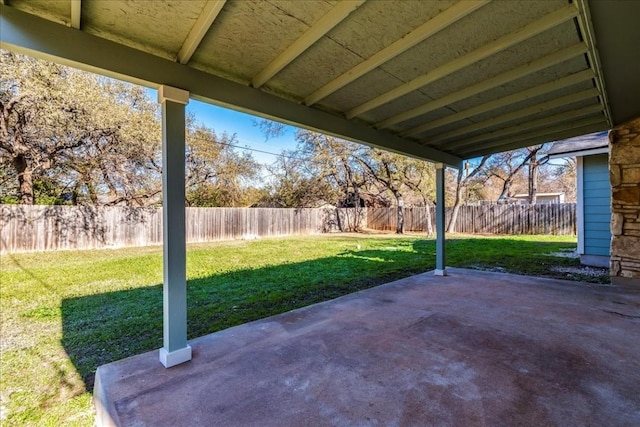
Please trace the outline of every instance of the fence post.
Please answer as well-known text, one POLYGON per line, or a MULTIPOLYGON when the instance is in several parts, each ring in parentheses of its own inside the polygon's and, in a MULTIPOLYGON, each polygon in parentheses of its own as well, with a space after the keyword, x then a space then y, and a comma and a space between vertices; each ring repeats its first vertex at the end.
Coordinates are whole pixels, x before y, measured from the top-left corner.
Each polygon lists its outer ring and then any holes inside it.
MULTIPOLYGON (((0 205, 0 254, 52 250, 78 250, 111 247, 142 246, 160 244, 163 240, 163 210, 157 208, 52 206, 0 205)), ((338 217, 335 210, 328 216, 315 209, 304 209, 298 211, 292 224, 287 209, 273 208, 186 208, 187 228, 186 235, 187 242, 207 242, 239 238, 245 235, 268 236, 335 231, 335 221, 338 217)), ((472 233, 500 233, 501 216, 506 214, 495 205, 462 206, 459 215, 461 231, 472 233)), ((501 232, 520 234, 539 234, 544 232, 544 211, 541 204, 509 206, 509 214, 512 224, 501 232)), ((359 213, 353 208, 340 208, 339 216, 352 225, 358 214, 364 227, 379 230, 393 230, 395 226, 395 216, 392 208, 365 208, 359 213)), ((576 234, 576 204, 563 204, 550 207, 547 215, 552 234, 576 234)), ((435 209, 430 207, 414 207, 406 210, 406 228, 412 231, 429 231, 429 218, 433 229, 436 224, 435 209)), ((446 217, 451 208, 446 208, 446 217)))

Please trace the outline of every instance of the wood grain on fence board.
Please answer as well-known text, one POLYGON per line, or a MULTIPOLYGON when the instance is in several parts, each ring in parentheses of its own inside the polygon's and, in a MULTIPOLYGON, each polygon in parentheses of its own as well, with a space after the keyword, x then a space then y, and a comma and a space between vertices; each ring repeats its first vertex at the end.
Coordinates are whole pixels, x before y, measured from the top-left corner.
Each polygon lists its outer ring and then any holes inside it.
MULTIPOLYGON (((157 245, 162 244, 162 208, 0 205, 0 253, 74 249, 91 249, 157 245)), ((256 208, 186 208, 186 233, 188 242, 202 242, 248 238, 302 235, 340 231, 351 231, 361 228, 381 230, 396 230, 396 208, 298 209, 256 208)), ((537 205, 503 205, 461 206, 455 229, 461 233, 521 234, 575 234, 575 204, 541 204, 537 205)), ((429 217, 435 229, 435 212, 433 207, 405 207, 405 231, 427 232, 429 217)), ((451 214, 453 208, 446 208, 447 219, 451 214)))
MULTIPOLYGON (((52 206, 0 205, 0 253, 53 250, 110 248, 157 245, 162 244, 162 208, 154 208, 52 206)), ((363 211, 354 209, 288 209, 266 208, 186 208, 186 227, 187 243, 248 238, 312 234, 339 231, 353 231, 356 225, 363 226, 363 211)))
MULTIPOLYGON (((542 234, 575 235, 576 231, 575 218, 576 210, 573 202, 563 204, 546 204, 528 205, 502 204, 461 206, 456 223, 456 231, 460 233, 479 234, 542 234)), ((432 225, 435 229, 435 207, 411 207, 404 210, 405 231, 427 232, 428 217, 426 209, 430 209, 432 225)), ((397 225, 396 208, 367 208, 367 228, 378 230, 395 230, 397 225)), ((446 208, 446 218, 447 224, 454 208, 446 208)))

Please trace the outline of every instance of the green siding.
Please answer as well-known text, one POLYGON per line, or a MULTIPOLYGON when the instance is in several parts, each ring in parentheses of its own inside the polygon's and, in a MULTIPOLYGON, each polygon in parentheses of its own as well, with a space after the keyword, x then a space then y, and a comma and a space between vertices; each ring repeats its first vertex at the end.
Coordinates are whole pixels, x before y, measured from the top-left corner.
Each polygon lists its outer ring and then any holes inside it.
POLYGON ((609 255, 611 235, 610 231, 611 211, 610 207, 611 189, 609 180, 608 159, 608 154, 598 154, 600 155, 584 156, 583 161, 584 240, 584 253, 590 255, 609 255))

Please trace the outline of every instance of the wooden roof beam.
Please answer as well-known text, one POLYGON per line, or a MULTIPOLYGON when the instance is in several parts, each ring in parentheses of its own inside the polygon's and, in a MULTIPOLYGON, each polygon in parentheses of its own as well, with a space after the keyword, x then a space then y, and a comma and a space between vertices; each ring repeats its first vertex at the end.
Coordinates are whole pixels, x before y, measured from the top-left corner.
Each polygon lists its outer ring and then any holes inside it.
POLYGON ((230 108, 262 117, 414 157, 450 165, 459 165, 461 158, 389 133, 373 129, 361 123, 347 120, 341 116, 307 107, 296 102, 284 99, 257 89, 210 74, 197 69, 101 38, 83 31, 78 31, 3 5, 0 9, 0 46, 5 49, 30 55, 153 88, 163 85, 171 86, 189 91, 190 98, 230 108))
POLYGON ((477 106, 436 120, 430 121, 424 124, 400 133, 404 136, 410 136, 415 135, 471 117, 504 107, 574 85, 595 78, 594 73, 589 69, 569 75, 551 82, 512 94, 477 106))
POLYGON ((350 119, 392 101, 420 88, 473 64, 559 25, 577 16, 579 12, 575 5, 569 4, 514 32, 502 37, 450 62, 435 68, 429 72, 347 111, 344 116, 350 119))
POLYGON ((70 26, 76 29, 80 29, 81 25, 81 0, 71 0, 70 6, 71 6, 70 26))
POLYGON ((595 104, 589 106, 545 117, 495 131, 475 136, 476 137, 466 138, 458 143, 446 144, 445 148, 458 149, 468 146, 471 146, 484 141, 491 140, 525 132, 543 127, 546 127, 560 123, 592 115, 603 112, 603 107, 599 104, 595 104))
POLYGON ((363 4, 366 0, 342 0, 308 29, 305 33, 274 59, 252 79, 252 86, 256 88, 260 87, 304 52, 328 32, 341 22, 350 14, 363 4))
POLYGON ((482 156, 486 154, 509 151, 515 149, 526 147, 573 137, 578 134, 583 135, 608 129, 609 127, 605 116, 600 116, 576 121, 569 124, 560 125, 505 140, 501 139, 491 144, 483 144, 481 149, 477 150, 470 150, 462 154, 464 159, 468 159, 482 156))
POLYGON ((503 85, 547 68, 556 65, 580 55, 583 55, 587 50, 587 46, 582 43, 577 44, 561 50, 529 63, 525 63, 513 69, 435 100, 379 122, 374 126, 377 128, 385 128, 397 123, 402 122, 440 108, 445 107, 451 104, 478 94, 490 89, 503 85))
POLYGON ((372 56, 323 86, 305 98, 304 102, 307 106, 311 106, 381 65, 411 48, 436 33, 442 30, 488 3, 491 0, 476 0, 472 1, 460 1, 428 21, 381 50, 372 56))
POLYGON ((557 108, 587 99, 599 96, 599 92, 596 88, 592 88, 564 96, 505 114, 496 117, 439 134, 432 138, 427 139, 422 142, 432 145, 442 145, 448 142, 452 138, 468 134, 525 117, 557 108))
POLYGON ((211 26, 226 3, 226 0, 216 0, 212 1, 207 1, 201 13, 194 24, 182 45, 177 55, 177 59, 180 64, 187 64, 190 60, 192 56, 211 26))

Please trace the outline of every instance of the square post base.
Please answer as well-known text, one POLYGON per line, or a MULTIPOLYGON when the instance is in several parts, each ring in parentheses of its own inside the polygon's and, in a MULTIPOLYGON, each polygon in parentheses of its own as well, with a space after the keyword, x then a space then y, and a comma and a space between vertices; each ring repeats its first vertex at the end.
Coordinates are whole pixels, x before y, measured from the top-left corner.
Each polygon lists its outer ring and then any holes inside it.
POLYGON ((434 275, 437 276, 447 276, 448 274, 446 270, 447 269, 435 269, 434 271, 434 275))
POLYGON ((159 359, 165 368, 169 368, 188 361, 192 360, 192 349, 188 344, 186 347, 172 352, 168 352, 164 347, 159 350, 159 359))

